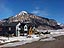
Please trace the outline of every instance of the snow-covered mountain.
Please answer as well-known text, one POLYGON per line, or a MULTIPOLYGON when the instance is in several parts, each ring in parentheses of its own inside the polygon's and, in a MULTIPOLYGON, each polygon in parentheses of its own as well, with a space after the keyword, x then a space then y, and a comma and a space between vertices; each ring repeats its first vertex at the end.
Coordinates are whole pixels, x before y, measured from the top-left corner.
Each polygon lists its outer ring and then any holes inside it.
POLYGON ((33 24, 31 25, 35 25, 36 28, 41 29, 57 29, 62 28, 57 24, 56 20, 52 19, 49 19, 41 16, 37 16, 31 13, 29 13, 25 11, 22 11, 18 14, 17 14, 14 16, 8 18, 7 22, 19 22, 17 21, 24 22, 29 22, 33 24))
POLYGON ((21 15, 29 14, 25 11, 22 11, 18 14, 21 15))

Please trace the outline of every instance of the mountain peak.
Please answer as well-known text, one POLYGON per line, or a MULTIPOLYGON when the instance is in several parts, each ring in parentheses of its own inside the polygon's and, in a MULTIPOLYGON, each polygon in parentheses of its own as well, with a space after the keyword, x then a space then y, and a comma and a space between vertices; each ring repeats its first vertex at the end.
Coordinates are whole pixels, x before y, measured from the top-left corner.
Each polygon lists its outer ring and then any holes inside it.
POLYGON ((7 19, 4 21, 9 22, 19 22, 17 21, 24 22, 30 22, 31 24, 32 25, 36 27, 38 29, 45 29, 43 30, 48 29, 61 29, 60 25, 58 24, 60 23, 55 22, 57 21, 53 19, 49 19, 44 17, 34 15, 25 11, 21 11, 20 13, 12 17, 8 18, 8 21, 7 19))
POLYGON ((25 11, 22 11, 18 14, 21 15, 29 14, 25 11))

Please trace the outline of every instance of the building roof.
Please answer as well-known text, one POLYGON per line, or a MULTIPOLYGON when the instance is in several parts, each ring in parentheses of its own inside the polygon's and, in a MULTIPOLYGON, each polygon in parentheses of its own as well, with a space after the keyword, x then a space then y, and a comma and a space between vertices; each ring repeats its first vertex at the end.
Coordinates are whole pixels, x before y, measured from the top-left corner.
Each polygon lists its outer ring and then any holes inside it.
POLYGON ((24 22, 23 23, 19 22, 10 22, 12 23, 7 22, 3 22, 0 26, 15 26, 19 23, 21 23, 21 26, 27 25, 28 26, 32 26, 33 27, 32 23, 24 22))
POLYGON ((1 26, 15 26, 20 22, 13 22, 11 23, 5 22, 1 24, 3 25, 1 26))

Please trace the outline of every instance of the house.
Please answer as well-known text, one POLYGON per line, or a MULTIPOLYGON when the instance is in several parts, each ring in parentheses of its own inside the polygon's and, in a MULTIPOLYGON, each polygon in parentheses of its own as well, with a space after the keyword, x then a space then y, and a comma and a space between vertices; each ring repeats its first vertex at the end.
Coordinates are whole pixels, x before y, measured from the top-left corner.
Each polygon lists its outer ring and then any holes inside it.
POLYGON ((15 36, 19 36, 21 34, 19 32, 20 28, 18 27, 22 24, 19 22, 11 22, 13 23, 4 22, 4 24, 3 22, 1 26, 0 24, 0 35, 6 36, 6 35, 10 34, 14 34, 15 36))
POLYGON ((31 23, 26 22, 22 22, 24 23, 21 23, 20 29, 21 28, 20 34, 23 35, 28 35, 29 33, 30 27, 33 27, 31 23))
POLYGON ((11 34, 12 35, 13 33, 14 36, 27 35, 31 33, 32 35, 32 27, 33 27, 31 23, 23 22, 24 23, 17 22, 7 23, 9 22, 4 22, 4 24, 3 22, 1 26, 0 24, 0 35, 6 36, 7 35, 11 34))

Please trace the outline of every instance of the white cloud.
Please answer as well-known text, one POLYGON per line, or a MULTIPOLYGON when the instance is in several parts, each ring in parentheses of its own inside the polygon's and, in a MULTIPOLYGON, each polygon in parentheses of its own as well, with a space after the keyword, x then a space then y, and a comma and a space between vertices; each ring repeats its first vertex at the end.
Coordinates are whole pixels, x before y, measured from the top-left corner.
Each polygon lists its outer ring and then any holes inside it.
POLYGON ((34 10, 30 13, 38 14, 40 12, 38 10, 34 10))
POLYGON ((38 7, 36 7, 35 10, 34 10, 30 13, 36 14, 34 15, 44 16, 48 16, 48 14, 46 10, 42 10, 38 7))

